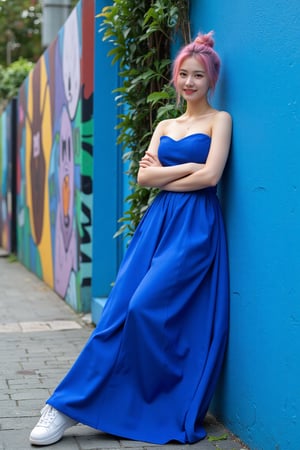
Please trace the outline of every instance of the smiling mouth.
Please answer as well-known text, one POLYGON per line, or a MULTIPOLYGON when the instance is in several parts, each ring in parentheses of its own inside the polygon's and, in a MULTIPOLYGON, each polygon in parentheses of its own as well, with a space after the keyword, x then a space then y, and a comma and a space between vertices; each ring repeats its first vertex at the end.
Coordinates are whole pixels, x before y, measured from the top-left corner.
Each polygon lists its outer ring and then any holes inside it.
POLYGON ((184 93, 188 95, 190 95, 194 93, 195 92, 197 91, 190 89, 184 89, 184 93))

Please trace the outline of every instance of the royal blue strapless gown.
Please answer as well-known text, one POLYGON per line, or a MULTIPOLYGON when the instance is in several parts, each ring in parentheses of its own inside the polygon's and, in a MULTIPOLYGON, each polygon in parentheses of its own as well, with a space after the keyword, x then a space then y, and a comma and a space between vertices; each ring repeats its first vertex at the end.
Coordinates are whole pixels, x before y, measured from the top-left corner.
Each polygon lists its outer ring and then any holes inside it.
MULTIPOLYGON (((143 217, 132 239, 120 268, 115 284, 107 301, 100 321, 74 365, 47 402, 59 410, 77 421, 108 433, 131 439, 161 444, 174 440, 184 443, 192 443, 206 436, 202 423, 209 406, 220 370, 226 345, 228 328, 228 272, 226 243, 221 212, 215 188, 208 188, 186 193, 161 191, 143 217)), ((205 163, 210 145, 210 137, 198 132, 177 141, 164 135, 160 140, 159 157, 163 165, 172 165, 188 162, 205 163)))

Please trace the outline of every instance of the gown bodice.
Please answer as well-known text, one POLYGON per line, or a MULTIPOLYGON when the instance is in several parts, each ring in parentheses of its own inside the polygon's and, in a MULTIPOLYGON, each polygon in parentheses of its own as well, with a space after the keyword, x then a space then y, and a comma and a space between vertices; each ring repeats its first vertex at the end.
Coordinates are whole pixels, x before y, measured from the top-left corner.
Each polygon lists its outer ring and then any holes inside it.
POLYGON ((158 152, 159 159, 163 166, 170 166, 190 162, 201 163, 205 163, 208 155, 211 141, 211 137, 203 133, 195 133, 177 140, 165 135, 161 137, 158 152))

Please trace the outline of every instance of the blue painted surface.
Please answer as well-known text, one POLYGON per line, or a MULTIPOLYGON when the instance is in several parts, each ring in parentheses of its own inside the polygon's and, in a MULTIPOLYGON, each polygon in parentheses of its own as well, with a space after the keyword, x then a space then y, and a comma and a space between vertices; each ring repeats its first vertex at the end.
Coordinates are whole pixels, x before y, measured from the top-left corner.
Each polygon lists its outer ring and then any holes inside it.
POLYGON ((300 90, 300 3, 296 0, 259 1, 255 0, 237 1, 229 5, 221 0, 193 0, 191 8, 192 32, 215 30, 216 47, 223 61, 220 83, 214 99, 215 106, 229 110, 233 115, 234 127, 231 156, 221 187, 221 198, 227 228, 231 276, 231 327, 229 345, 224 371, 214 403, 214 410, 225 424, 254 450, 298 450, 300 434, 300 310, 299 306, 300 292, 300 245, 299 234, 300 212, 299 179, 300 154, 299 150, 300 120, 299 94, 300 90))
MULTIPOLYGON (((94 125, 94 198, 93 217, 94 221, 93 232, 93 241, 92 312, 93 321, 97 323, 102 307, 103 302, 97 300, 107 297, 116 274, 120 257, 120 244, 113 236, 117 229, 117 223, 120 213, 120 203, 122 203, 122 192, 120 192, 120 157, 119 150, 116 145, 116 137, 117 111, 113 91, 117 86, 117 66, 111 64, 111 59, 107 55, 110 45, 102 41, 103 34, 98 32, 101 19, 97 17, 96 21, 95 44, 95 58, 94 125)), ((96 0, 96 13, 98 14, 107 3, 102 0, 96 0)))
POLYGON ((99 298, 100 297, 95 297, 92 299, 91 306, 91 314, 93 323, 96 324, 98 323, 101 317, 103 310, 104 307, 107 300, 107 297, 99 298))

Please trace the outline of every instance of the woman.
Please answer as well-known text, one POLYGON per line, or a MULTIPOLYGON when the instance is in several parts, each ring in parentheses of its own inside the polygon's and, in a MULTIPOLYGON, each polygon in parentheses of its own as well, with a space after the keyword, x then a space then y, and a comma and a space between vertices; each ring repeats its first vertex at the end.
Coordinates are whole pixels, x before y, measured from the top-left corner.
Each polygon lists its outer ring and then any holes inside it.
POLYGON ((148 149, 140 163, 138 181, 141 185, 160 188, 160 192, 141 220, 123 260, 114 286, 105 307, 101 320, 75 363, 43 408, 41 419, 30 435, 31 444, 46 445, 59 441, 65 429, 79 422, 109 433, 127 438, 161 444, 174 440, 184 443, 191 443, 206 437, 202 423, 209 406, 220 371, 227 340, 228 322, 228 274, 226 244, 222 217, 216 193, 216 187, 225 166, 229 151, 231 136, 231 119, 228 113, 214 109, 208 101, 208 94, 215 89, 220 67, 220 60, 213 48, 212 32, 197 38, 179 52, 173 66, 173 82, 179 96, 186 100, 186 112, 178 118, 162 121, 156 128, 148 149))

